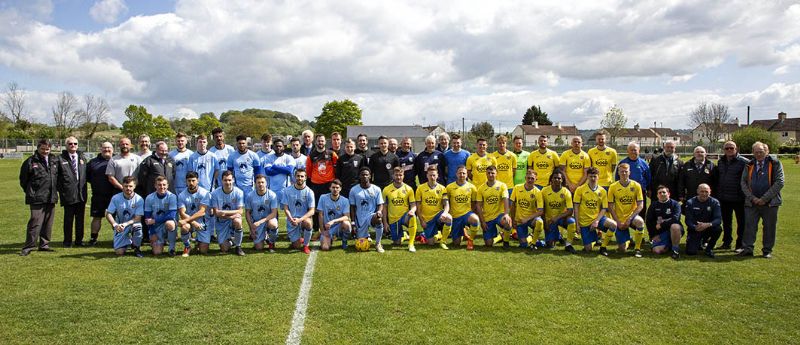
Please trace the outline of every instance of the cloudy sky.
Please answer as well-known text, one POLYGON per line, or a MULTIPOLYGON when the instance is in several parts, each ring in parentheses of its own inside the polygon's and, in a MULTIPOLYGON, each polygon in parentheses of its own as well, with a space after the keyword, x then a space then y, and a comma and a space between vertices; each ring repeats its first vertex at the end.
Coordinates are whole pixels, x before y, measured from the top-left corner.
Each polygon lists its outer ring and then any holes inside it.
POLYGON ((0 0, 0 53, 0 83, 15 81, 27 91, 30 115, 39 121, 51 122, 48 114, 59 91, 105 96, 112 105, 114 122, 121 123, 127 104, 143 104, 153 113, 172 117, 253 107, 287 111, 311 120, 328 100, 350 98, 363 107, 365 124, 443 124, 454 127, 485 119, 506 128, 518 124, 525 109, 537 103, 557 122, 596 129, 606 109, 617 103, 629 117, 629 124, 689 128, 687 113, 701 101, 725 103, 744 124, 747 106, 751 105, 751 119, 773 118, 782 110, 794 117, 800 114, 800 4, 796 1, 522 1, 362 1, 102 0, 0 0))

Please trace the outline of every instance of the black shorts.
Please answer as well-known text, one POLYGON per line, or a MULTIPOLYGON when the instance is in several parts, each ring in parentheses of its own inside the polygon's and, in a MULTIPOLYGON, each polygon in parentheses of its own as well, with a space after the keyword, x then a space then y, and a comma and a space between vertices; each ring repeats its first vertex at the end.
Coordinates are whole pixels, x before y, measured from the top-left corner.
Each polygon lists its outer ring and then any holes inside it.
POLYGON ((91 199, 90 212, 90 216, 94 218, 99 217, 105 217, 105 212, 109 205, 111 200, 111 197, 100 196, 96 195, 92 195, 91 199))

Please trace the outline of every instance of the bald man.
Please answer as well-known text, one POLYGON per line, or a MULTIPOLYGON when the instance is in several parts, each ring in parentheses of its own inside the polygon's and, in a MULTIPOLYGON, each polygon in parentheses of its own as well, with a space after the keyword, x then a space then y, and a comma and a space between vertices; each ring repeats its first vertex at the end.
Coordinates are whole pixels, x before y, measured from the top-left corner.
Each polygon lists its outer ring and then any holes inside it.
POLYGON ((721 226, 722 219, 721 208, 719 201, 711 196, 711 189, 708 184, 702 183, 697 187, 696 196, 687 201, 685 207, 685 221, 688 232, 686 243, 686 255, 697 255, 705 238, 708 244, 704 251, 705 255, 711 258, 715 257, 713 249, 722 231, 721 226))

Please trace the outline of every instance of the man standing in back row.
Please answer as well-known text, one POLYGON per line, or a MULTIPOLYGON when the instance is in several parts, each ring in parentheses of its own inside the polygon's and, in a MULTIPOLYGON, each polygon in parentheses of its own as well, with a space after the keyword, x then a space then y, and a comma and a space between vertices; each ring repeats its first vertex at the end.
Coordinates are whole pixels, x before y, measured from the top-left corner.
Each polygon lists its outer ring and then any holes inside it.
POLYGON ((737 254, 741 256, 752 256, 754 251, 754 245, 758 228, 758 221, 761 220, 763 225, 763 240, 762 253, 765 258, 771 258, 776 236, 776 228, 779 207, 782 203, 781 191, 784 185, 784 174, 781 162, 769 155, 769 149, 767 145, 757 141, 752 148, 754 159, 749 162, 745 171, 742 176, 741 186, 745 196, 745 211, 746 225, 743 242, 743 246, 737 254))
POLYGON ((25 194, 25 203, 30 206, 30 218, 27 224, 26 240, 19 256, 27 256, 37 245, 37 237, 39 251, 54 251, 49 247, 52 231, 52 227, 54 216, 54 208, 58 198, 56 187, 57 181, 58 157, 50 154, 51 144, 46 140, 40 140, 37 145, 37 151, 30 157, 24 161, 20 169, 19 179, 21 188, 25 194))

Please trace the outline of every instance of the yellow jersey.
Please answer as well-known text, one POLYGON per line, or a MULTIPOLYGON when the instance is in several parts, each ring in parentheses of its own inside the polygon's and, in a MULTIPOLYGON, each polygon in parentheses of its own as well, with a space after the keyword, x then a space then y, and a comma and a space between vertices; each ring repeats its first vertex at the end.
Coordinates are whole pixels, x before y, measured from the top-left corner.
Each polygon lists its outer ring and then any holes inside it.
POLYGON ((543 200, 541 191, 537 187, 533 186, 531 190, 527 190, 524 184, 519 184, 513 188, 510 198, 515 205, 515 221, 520 221, 531 216, 535 212, 544 208, 543 200))
POLYGON ((387 205, 388 221, 389 224, 395 223, 399 220, 408 212, 410 208, 416 201, 413 189, 404 183, 398 188, 393 183, 383 188, 382 194, 385 199, 387 205))
POLYGON ((555 168, 557 168, 560 164, 558 155, 554 150, 547 149, 545 153, 541 153, 538 149, 529 153, 528 160, 528 167, 532 167, 537 173, 537 177, 535 184, 539 186, 548 186, 550 177, 555 168))
POLYGON ((508 188, 506 184, 496 180, 493 186, 489 186, 485 183, 478 188, 476 201, 482 202, 483 221, 488 221, 493 220, 501 214, 505 212, 505 203, 509 196, 508 192, 508 188))
POLYGON ((617 151, 611 147, 607 147, 603 150, 599 150, 596 146, 587 151, 591 161, 591 166, 596 167, 599 171, 598 185, 607 187, 614 182, 614 166, 619 162, 618 158, 617 151))
POLYGON ((486 168, 490 166, 497 166, 497 163, 493 156, 487 153, 482 157, 476 153, 472 153, 468 158, 466 162, 466 169, 470 172, 472 176, 470 181, 473 185, 478 186, 486 183, 487 180, 486 175, 486 168))
POLYGON ((584 175, 584 169, 585 169, 591 166, 591 161, 587 153, 581 150, 580 152, 576 154, 570 149, 562 153, 559 163, 565 166, 565 172, 568 180, 573 184, 577 184, 584 175))
POLYGON ((566 187, 562 187, 558 192, 553 191, 551 186, 544 187, 541 192, 544 203, 544 212, 546 219, 550 219, 573 208, 572 194, 566 187))
POLYGON ((443 185, 436 183, 435 187, 431 188, 427 182, 417 187, 415 197, 418 203, 418 213, 426 222, 431 220, 435 215, 444 209, 444 201, 447 196, 446 189, 443 185))
POLYGON ((618 180, 610 185, 608 193, 608 202, 614 204, 613 208, 616 214, 620 219, 624 220, 632 216, 637 206, 637 202, 643 202, 643 196, 641 186, 639 183, 631 179, 625 187, 618 180))
POLYGON ((517 156, 512 152, 507 150, 505 154, 501 154, 495 150, 492 155, 496 162, 497 172, 497 181, 504 183, 508 186, 514 186, 514 179, 515 171, 517 167, 517 156))
POLYGON ((608 208, 608 196, 606 191, 602 186, 598 185, 595 190, 591 190, 588 183, 577 188, 574 195, 573 200, 574 204, 578 204, 579 208, 579 216, 578 223, 580 227, 590 226, 593 221, 597 218, 601 210, 608 208))
POLYGON ((449 184, 446 188, 446 192, 450 208, 450 213, 454 219, 466 214, 472 210, 472 203, 477 197, 477 188, 467 180, 463 185, 458 185, 457 181, 449 184))

